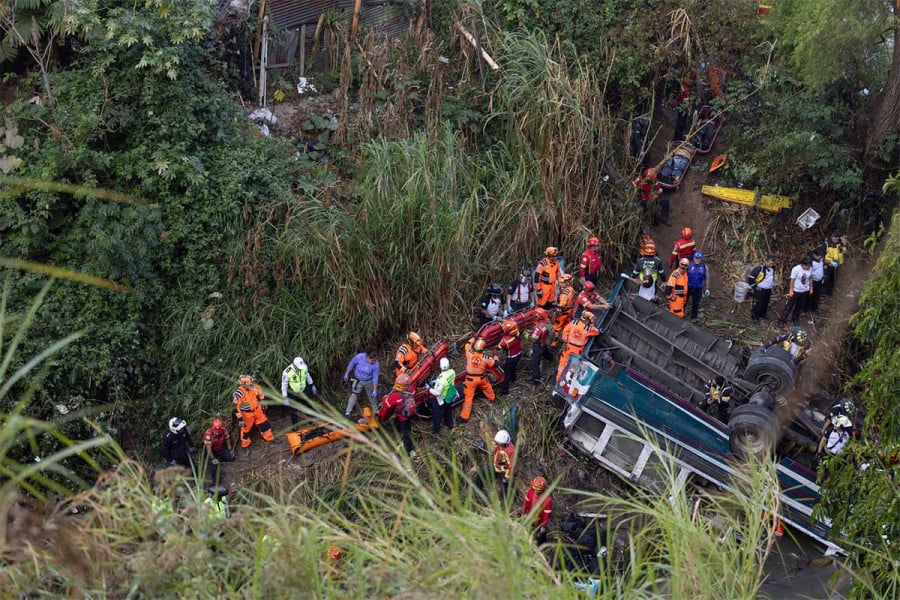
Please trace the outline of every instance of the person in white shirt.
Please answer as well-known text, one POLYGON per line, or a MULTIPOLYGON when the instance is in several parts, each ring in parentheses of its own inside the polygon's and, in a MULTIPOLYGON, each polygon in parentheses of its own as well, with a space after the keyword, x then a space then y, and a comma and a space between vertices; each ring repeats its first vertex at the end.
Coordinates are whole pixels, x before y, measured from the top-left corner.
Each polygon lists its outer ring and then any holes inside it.
POLYGON ((753 291, 753 301, 751 309, 751 318, 755 324, 759 325, 759 320, 766 317, 766 315, 775 281, 775 256, 772 254, 768 254, 763 263, 756 266, 749 274, 747 278, 747 282, 753 291))
POLYGON ((814 311, 818 308, 824 281, 824 257, 821 248, 816 248, 811 251, 809 255, 811 259, 811 288, 808 303, 808 307, 810 312, 814 311))
POLYGON ((827 452, 832 455, 840 454, 850 439, 850 432, 852 428, 852 424, 849 418, 845 415, 839 415, 834 420, 832 426, 827 429, 820 439, 817 450, 817 455, 821 456, 823 452, 827 452))
POLYGON ((801 260, 799 264, 793 267, 790 277, 790 283, 788 289, 788 300, 779 320, 779 323, 783 328, 789 317, 793 325, 797 325, 800 314, 804 312, 808 312, 808 303, 809 295, 812 283, 812 261, 810 257, 806 256, 801 260))

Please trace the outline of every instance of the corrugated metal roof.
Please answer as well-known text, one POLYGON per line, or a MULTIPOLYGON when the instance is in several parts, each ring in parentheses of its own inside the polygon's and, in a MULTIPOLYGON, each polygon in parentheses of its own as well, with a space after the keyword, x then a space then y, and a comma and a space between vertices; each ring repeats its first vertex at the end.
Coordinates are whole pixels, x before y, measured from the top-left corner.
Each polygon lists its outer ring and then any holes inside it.
POLYGON ((268 4, 268 10, 272 26, 277 29, 286 29, 295 28, 305 24, 316 24, 320 15, 328 10, 353 8, 354 0, 271 0, 268 4))

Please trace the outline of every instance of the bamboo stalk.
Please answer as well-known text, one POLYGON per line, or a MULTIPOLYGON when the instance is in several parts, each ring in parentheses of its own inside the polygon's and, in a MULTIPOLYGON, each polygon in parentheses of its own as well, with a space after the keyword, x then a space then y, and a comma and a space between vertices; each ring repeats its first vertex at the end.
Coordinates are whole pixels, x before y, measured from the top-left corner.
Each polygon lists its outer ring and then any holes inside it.
POLYGON ((498 70, 500 67, 484 49, 478 42, 473 35, 469 32, 461 25, 458 25, 459 29, 463 35, 479 53, 484 61, 485 60, 493 70, 498 70))

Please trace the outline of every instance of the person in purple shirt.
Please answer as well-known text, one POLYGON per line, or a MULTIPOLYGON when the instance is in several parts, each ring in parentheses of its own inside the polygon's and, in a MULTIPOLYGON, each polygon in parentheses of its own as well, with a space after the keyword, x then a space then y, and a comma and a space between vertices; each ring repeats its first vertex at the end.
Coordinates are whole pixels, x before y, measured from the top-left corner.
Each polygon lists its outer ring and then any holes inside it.
POLYGON ((350 362, 343 377, 345 382, 349 381, 351 392, 345 412, 345 416, 349 418, 357 402, 359 395, 364 392, 368 398, 374 414, 378 413, 378 403, 377 390, 380 365, 377 359, 375 349, 370 347, 365 351, 354 356, 350 362))

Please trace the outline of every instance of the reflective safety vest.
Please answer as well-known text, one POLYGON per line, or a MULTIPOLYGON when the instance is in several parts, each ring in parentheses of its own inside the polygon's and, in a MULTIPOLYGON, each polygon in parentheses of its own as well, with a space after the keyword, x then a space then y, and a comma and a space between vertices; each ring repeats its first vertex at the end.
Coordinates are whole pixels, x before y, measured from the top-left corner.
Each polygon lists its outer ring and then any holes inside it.
POLYGON ((825 241, 825 253, 824 258, 827 264, 837 263, 838 265, 842 265, 844 258, 844 246, 841 242, 836 243, 832 242, 830 239, 825 241))
POLYGON ((307 366, 297 369, 293 364, 286 369, 288 376, 288 386, 291 391, 298 394, 305 390, 307 383, 308 368, 307 366))
POLYGON ((582 348, 586 345, 589 338, 598 334, 600 332, 591 325, 586 325, 583 321, 579 321, 569 324, 563 332, 563 341, 567 343, 570 347, 577 348, 582 348))
POLYGON ((206 514, 215 519, 226 519, 229 517, 223 501, 214 501, 213 498, 208 496, 204 501, 206 508, 206 514))
POLYGON ((573 305, 576 298, 574 294, 574 289, 570 284, 569 286, 563 287, 557 298, 557 304, 561 312, 569 310, 573 305))
POLYGON ((449 369, 441 372, 436 378, 436 381, 439 382, 442 391, 441 396, 444 399, 445 403, 452 402, 458 393, 455 387, 455 380, 456 374, 453 369, 449 369))
POLYGON ((803 346, 790 339, 783 341, 782 345, 783 349, 787 352, 794 358, 800 358, 806 353, 806 348, 803 346))

